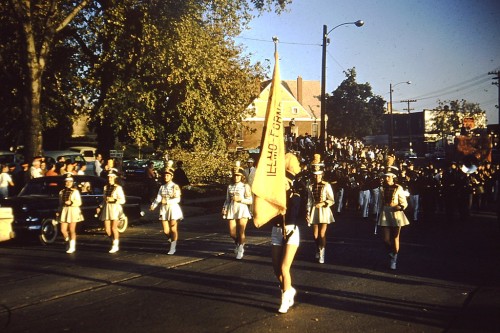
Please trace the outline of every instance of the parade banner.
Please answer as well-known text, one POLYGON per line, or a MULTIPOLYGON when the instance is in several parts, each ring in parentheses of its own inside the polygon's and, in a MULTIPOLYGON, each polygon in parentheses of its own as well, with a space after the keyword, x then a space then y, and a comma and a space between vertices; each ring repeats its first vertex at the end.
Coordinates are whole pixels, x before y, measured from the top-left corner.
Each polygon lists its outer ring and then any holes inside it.
POLYGON ((286 212, 286 189, 284 133, 282 117, 281 92, 281 84, 278 53, 276 47, 275 52, 275 63, 266 112, 265 125, 261 145, 261 153, 255 174, 252 190, 254 196, 254 225, 258 228, 265 224, 274 217, 280 214, 284 215, 286 212))

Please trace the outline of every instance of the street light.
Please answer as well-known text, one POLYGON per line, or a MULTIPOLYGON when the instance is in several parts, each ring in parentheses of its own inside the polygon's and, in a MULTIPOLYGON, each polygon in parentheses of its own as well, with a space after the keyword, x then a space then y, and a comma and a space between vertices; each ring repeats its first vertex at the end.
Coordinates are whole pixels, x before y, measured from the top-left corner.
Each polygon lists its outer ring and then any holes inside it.
POLYGON ((392 97, 393 87, 395 87, 400 84, 406 83, 407 84, 411 84, 411 81, 403 81, 393 85, 390 82, 390 100, 389 104, 390 108, 390 129, 389 146, 389 150, 392 150, 393 148, 393 126, 393 106, 392 97))
POLYGON ((341 26, 346 25, 353 24, 360 28, 365 23, 361 20, 353 22, 348 22, 340 24, 328 31, 327 25, 323 25, 323 30, 322 53, 322 61, 321 94, 320 127, 320 136, 321 152, 323 152, 325 148, 325 138, 326 126, 325 122, 326 108, 326 92, 325 94, 326 86, 326 47, 329 42, 328 35, 335 29, 341 26))

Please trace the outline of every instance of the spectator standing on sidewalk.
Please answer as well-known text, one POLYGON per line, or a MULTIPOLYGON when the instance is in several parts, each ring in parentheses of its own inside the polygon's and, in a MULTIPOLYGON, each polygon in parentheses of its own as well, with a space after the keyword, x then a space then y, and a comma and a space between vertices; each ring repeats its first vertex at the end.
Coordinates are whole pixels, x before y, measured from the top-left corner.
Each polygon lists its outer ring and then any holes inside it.
POLYGON ((84 220, 80 207, 82 203, 80 192, 74 186, 74 180, 71 174, 67 174, 65 180, 65 188, 59 192, 59 209, 55 216, 57 216, 61 226, 61 232, 66 242, 69 242, 66 252, 70 254, 76 252, 76 227, 78 223, 84 220), (67 232, 69 227, 69 233, 67 232))
POLYGON ((150 209, 152 212, 161 202, 159 219, 162 221, 163 229, 164 233, 169 239, 171 243, 170 248, 167 254, 171 255, 175 254, 178 237, 178 222, 183 219, 183 214, 179 204, 181 200, 181 187, 172 180, 176 171, 172 168, 173 162, 169 161, 165 170, 164 178, 165 184, 161 186, 155 199, 152 203, 150 209))
POLYGON ((404 191, 402 187, 394 182, 396 175, 389 166, 384 176, 385 177, 382 189, 382 201, 381 210, 379 215, 378 226, 382 227, 383 239, 389 252, 390 262, 390 269, 395 270, 400 246, 400 235, 401 227, 409 225, 409 222, 403 211, 408 205, 404 191))
POLYGON ((222 211, 222 218, 228 221, 228 224, 230 237, 235 241, 235 249, 234 251, 238 260, 242 259, 244 254, 244 247, 246 240, 245 232, 247 223, 251 216, 249 207, 252 203, 252 194, 250 186, 244 182, 244 170, 240 166, 239 160, 232 170, 232 183, 228 185, 226 196, 222 211))
POLYGON ((308 225, 313 227, 313 234, 316 245, 316 258, 322 265, 325 261, 326 233, 327 228, 329 224, 335 222, 332 211, 330 207, 334 205, 335 201, 332 187, 329 183, 323 180, 323 171, 314 167, 314 164, 322 164, 318 159, 319 156, 315 156, 312 164, 314 178, 308 185, 307 214, 306 218, 308 225))
POLYGON ((97 177, 101 176, 101 173, 103 169, 102 167, 103 159, 102 154, 98 153, 97 153, 95 158, 94 165, 94 172, 97 177))
POLYGON ((177 161, 176 166, 173 177, 173 181, 181 188, 181 190, 186 186, 190 185, 190 182, 183 168, 183 161, 177 161))
POLYGON ((119 234, 118 227, 119 221, 123 214, 123 210, 122 206, 125 202, 125 195, 122 186, 116 184, 117 175, 116 173, 117 169, 111 168, 107 173, 108 183, 104 188, 103 202, 101 204, 97 209, 97 214, 99 215, 99 219, 104 222, 106 234, 112 239, 112 247, 108 253, 114 253, 119 251, 119 234))
POLYGON ((3 165, 2 163, 1 167, 0 182, 0 199, 9 197, 9 186, 14 187, 14 183, 12 178, 10 174, 9 173, 9 169, 8 165, 3 165))
POLYGON ((245 176, 249 185, 252 186, 254 178, 255 178, 256 167, 254 165, 254 160, 253 158, 249 158, 247 161, 247 168, 245 168, 245 176))
POLYGON ((154 168, 154 162, 150 161, 147 163, 146 172, 146 182, 148 197, 149 202, 152 203, 155 198, 158 189, 156 180, 158 175, 157 174, 156 170, 154 168))
MULTIPOLYGON (((190 185, 190 183, 189 179, 186 174, 186 173, 183 168, 183 161, 177 161, 176 166, 173 177, 173 182, 177 184, 180 187, 181 191, 186 187, 190 185)), ((184 201, 181 196, 181 204, 184 204, 184 201)))

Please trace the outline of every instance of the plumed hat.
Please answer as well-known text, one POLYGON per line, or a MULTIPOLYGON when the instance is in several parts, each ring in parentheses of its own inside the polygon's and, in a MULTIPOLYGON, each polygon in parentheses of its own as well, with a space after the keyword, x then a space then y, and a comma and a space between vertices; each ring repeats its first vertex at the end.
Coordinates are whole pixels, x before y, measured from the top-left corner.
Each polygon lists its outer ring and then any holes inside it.
POLYGON ((169 174, 173 176, 174 174, 173 161, 171 160, 170 159, 167 163, 166 167, 165 168, 165 174, 169 174))
POLYGON ((236 165, 232 168, 231 172, 233 176, 235 175, 239 175, 244 176, 244 170, 240 165, 240 161, 236 161, 235 164, 236 165))
POLYGON ((320 154, 314 154, 313 159, 311 162, 311 166, 319 166, 323 167, 324 165, 325 164, 321 161, 321 157, 320 154))

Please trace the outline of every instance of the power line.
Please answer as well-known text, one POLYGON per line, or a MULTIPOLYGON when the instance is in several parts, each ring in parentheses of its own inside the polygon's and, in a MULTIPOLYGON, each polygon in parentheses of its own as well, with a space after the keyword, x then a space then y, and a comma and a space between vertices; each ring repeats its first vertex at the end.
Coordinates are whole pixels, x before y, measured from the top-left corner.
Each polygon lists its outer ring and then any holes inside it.
POLYGON ((425 94, 415 97, 416 98, 422 100, 434 98, 444 95, 452 93, 460 92, 461 91, 478 85, 489 81, 489 78, 483 76, 482 80, 478 82, 473 82, 478 80, 476 79, 468 80, 448 87, 444 88, 425 94), (467 84, 466 86, 460 87, 461 86, 465 84, 467 84))
MULTIPOLYGON (((280 40, 279 43, 282 44, 294 45, 313 46, 321 46, 321 44, 311 43, 307 43, 289 42, 284 42, 280 40)), ((242 39, 247 40, 258 41, 260 42, 275 43, 271 40, 259 39, 255 38, 243 37, 239 36, 234 38, 238 39, 242 39)))

